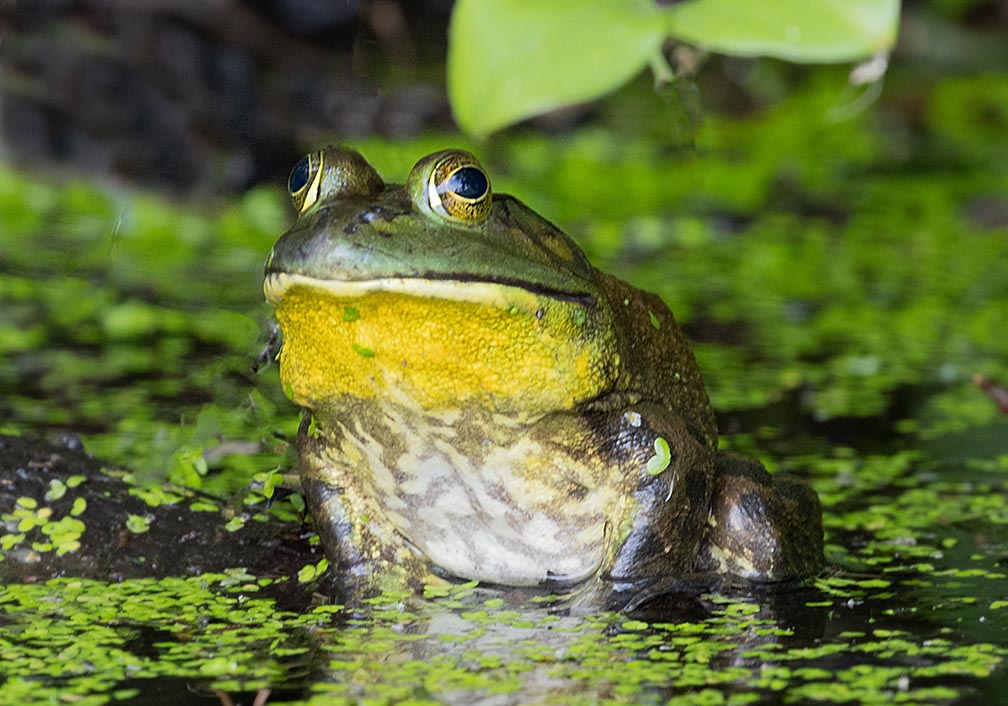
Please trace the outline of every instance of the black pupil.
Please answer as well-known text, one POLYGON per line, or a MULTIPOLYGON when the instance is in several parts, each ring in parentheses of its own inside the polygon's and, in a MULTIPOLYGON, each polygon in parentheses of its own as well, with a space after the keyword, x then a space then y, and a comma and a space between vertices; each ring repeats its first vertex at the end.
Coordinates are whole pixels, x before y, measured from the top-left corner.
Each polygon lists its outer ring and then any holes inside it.
POLYGON ((292 194, 296 193, 306 186, 309 180, 309 157, 305 157, 299 161, 292 171, 289 178, 289 189, 292 194))
POLYGON ((450 191, 463 198, 470 199, 478 199, 485 195, 489 187, 485 174, 479 169, 472 167, 463 167, 452 174, 449 178, 447 186, 450 191))

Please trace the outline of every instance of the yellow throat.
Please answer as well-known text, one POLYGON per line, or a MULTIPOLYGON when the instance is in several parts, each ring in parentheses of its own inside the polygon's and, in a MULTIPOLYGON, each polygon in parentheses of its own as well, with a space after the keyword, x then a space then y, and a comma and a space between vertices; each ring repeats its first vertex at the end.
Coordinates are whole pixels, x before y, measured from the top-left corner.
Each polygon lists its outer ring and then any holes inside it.
POLYGON ((301 275, 275 274, 268 277, 263 288, 273 306, 285 340, 279 358, 282 384, 293 402, 311 409, 343 395, 370 399, 405 394, 424 409, 444 409, 479 403, 500 412, 521 411, 524 417, 567 408, 601 393, 614 380, 619 362, 610 328, 589 319, 599 315, 580 302, 539 295, 519 287, 489 283, 394 278, 359 282, 322 281, 301 275))

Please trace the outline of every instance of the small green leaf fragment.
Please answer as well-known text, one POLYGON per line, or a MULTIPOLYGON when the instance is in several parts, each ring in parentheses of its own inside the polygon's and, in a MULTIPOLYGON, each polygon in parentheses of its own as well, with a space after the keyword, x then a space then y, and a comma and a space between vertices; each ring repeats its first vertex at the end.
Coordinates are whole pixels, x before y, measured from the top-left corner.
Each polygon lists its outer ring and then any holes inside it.
POLYGON ((298 571, 298 581, 302 583, 307 583, 320 576, 327 570, 329 563, 327 559, 324 558, 317 563, 305 565, 298 571))
POLYGON ((167 474, 169 480, 175 483, 195 488, 200 488, 208 471, 208 465, 201 446, 179 448, 173 455, 172 462, 167 474))
POLYGON ((656 330, 660 330, 661 326, 661 322, 653 312, 649 308, 648 313, 649 319, 651 324, 656 330))
MULTIPOLYGON (((272 470, 253 475, 253 482, 257 485, 261 485, 259 492, 264 498, 271 499, 274 494, 276 486, 282 482, 283 476, 278 470, 272 470)), ((314 418, 312 418, 312 423, 314 422, 314 418)))
POLYGON ((353 350, 357 353, 363 357, 368 358, 372 358, 375 356, 375 352, 373 349, 360 345, 356 343, 351 344, 353 350))
POLYGON ((449 596, 451 592, 451 586, 446 583, 439 583, 435 584, 425 584, 423 590, 424 598, 427 599, 444 598, 449 596))
POLYGON ((648 628, 648 623, 643 621, 635 620, 626 620, 620 626, 622 630, 629 631, 635 631, 633 632, 644 630, 648 628))
POLYGON ((26 534, 21 533, 17 534, 6 534, 0 537, 0 549, 8 550, 20 543, 26 538, 26 534))
POLYGON ((655 455, 648 459, 646 468, 649 475, 655 476, 660 474, 668 468, 671 462, 671 451, 668 443, 663 437, 659 436, 654 440, 654 447, 655 455))
POLYGON ((66 484, 62 481, 58 479, 52 479, 49 483, 49 487, 44 497, 47 502, 52 502, 61 499, 65 494, 67 490, 66 484))
POLYGON ((131 533, 139 534, 147 532, 150 527, 150 522, 148 518, 138 515, 130 514, 127 519, 126 523, 126 527, 131 533))
POLYGON ((33 498, 25 496, 17 498, 16 503, 17 506, 25 509, 32 510, 36 509, 38 505, 37 501, 33 498))
POLYGON ((49 536, 58 543, 63 539, 75 540, 84 532, 85 524, 74 517, 66 516, 57 521, 46 523, 41 529, 43 534, 49 536))
POLYGON ((354 307, 349 306, 345 306, 343 312, 343 321, 348 322, 352 322, 356 321, 360 318, 360 314, 358 309, 354 307))
POLYGON ((56 552, 56 556, 63 556, 66 554, 74 552, 80 548, 80 542, 77 540, 68 540, 57 545, 56 552))
POLYGON ((224 576, 220 578, 220 585, 228 587, 237 586, 247 582, 254 581, 256 577, 250 573, 243 567, 234 567, 225 570, 224 576))
POLYGON ((87 480, 86 476, 79 474, 68 477, 65 482, 67 487, 71 489, 76 488, 87 480))
POLYGON ((75 517, 79 516, 85 512, 87 507, 87 500, 83 497, 76 497, 70 511, 70 515, 75 517))
POLYGON ((213 503, 205 501, 195 501, 189 505, 190 512, 217 512, 219 508, 213 503))
POLYGON ((199 664, 199 674, 207 676, 217 676, 233 674, 237 672, 239 668, 238 662, 233 657, 214 657, 205 660, 201 660, 199 664))
POLYGON ((228 532, 235 532, 242 529, 245 525, 246 521, 244 517, 240 516, 236 516, 226 523, 225 528, 228 532))
POLYGON ((731 616, 750 616, 759 613, 761 609, 760 605, 755 603, 741 602, 736 603, 731 603, 725 607, 725 614, 731 616))
POLYGON ((134 487, 129 489, 129 494, 138 497, 151 507, 156 507, 166 504, 173 504, 178 502, 182 499, 180 496, 169 493, 160 484, 147 487, 134 487))

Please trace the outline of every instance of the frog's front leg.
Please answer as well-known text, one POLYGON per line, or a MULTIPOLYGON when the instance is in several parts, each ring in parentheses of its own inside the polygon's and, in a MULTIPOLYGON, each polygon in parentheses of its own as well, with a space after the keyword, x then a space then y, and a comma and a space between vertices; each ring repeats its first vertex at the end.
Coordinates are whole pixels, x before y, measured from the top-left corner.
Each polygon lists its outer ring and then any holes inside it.
POLYGON ((721 453, 717 457, 711 504, 709 535, 701 556, 711 569, 748 580, 765 581, 781 581, 815 574, 824 567, 822 517, 820 504, 816 493, 803 481, 787 474, 771 476, 761 464, 739 456, 721 453))
POLYGON ((301 483, 318 532, 340 589, 357 598, 369 596, 385 590, 420 589, 423 584, 437 580, 429 571, 429 565, 425 558, 388 524, 383 507, 379 506, 366 471, 367 464, 356 445, 346 444, 346 429, 314 429, 306 412, 299 429, 298 444, 301 483))
POLYGON ((617 549, 608 577, 611 581, 632 583, 647 579, 689 575, 693 571, 705 534, 714 472, 714 452, 709 443, 682 419, 661 406, 644 403, 635 405, 623 413, 619 433, 615 435, 615 454, 622 468, 625 486, 632 499, 630 510, 615 527, 617 549))

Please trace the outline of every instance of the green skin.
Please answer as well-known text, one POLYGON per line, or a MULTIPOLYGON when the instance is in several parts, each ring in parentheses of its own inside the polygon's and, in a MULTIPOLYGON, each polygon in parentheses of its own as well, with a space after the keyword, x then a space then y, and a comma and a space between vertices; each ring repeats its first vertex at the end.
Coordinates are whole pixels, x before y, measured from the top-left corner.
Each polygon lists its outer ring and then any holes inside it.
MULTIPOLYGON (((277 312, 285 340, 280 371, 289 392, 307 411, 298 439, 302 484, 322 541, 345 589, 358 596, 389 588, 418 587, 439 577, 587 592, 645 592, 704 577, 755 582, 784 581, 814 574, 823 568, 821 509, 814 491, 798 479, 770 475, 755 461, 717 452, 717 425, 694 357, 670 311, 660 299, 593 268, 577 245, 556 227, 510 196, 486 193, 487 214, 445 213, 430 201, 431 173, 449 156, 480 167, 470 155, 458 151, 433 154, 417 164, 405 185, 386 185, 360 154, 345 148, 329 148, 313 157, 323 165, 317 181, 292 195, 302 215, 274 247, 266 265, 266 293, 277 312), (461 286, 467 301, 490 308, 511 297, 541 303, 535 312, 508 308, 546 328, 560 305, 576 313, 578 336, 563 338, 594 362, 592 386, 571 378, 550 383, 508 374, 514 388, 481 397, 460 390, 459 401, 430 403, 412 387, 378 371, 378 390, 362 395, 334 379, 330 390, 316 381, 330 379, 305 353, 319 334, 286 310, 294 278, 304 301, 324 301, 333 288, 362 297, 353 287, 394 280, 430 308, 424 317, 435 322, 447 306, 440 285, 461 286), (541 387, 578 390, 574 399, 523 404, 541 387)), ((381 366, 381 348, 367 361, 381 366)), ((292 189, 305 181, 292 175, 292 189)))

